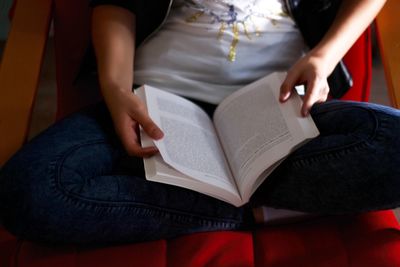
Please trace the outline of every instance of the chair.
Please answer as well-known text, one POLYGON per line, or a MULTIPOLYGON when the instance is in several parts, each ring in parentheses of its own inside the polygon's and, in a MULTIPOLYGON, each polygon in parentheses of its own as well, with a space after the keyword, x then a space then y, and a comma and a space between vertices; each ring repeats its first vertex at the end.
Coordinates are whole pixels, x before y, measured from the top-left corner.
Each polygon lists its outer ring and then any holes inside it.
MULTIPOLYGON (((311 266, 341 267, 348 266, 374 266, 385 267, 400 266, 400 227, 391 210, 348 216, 328 217, 291 224, 260 227, 252 231, 233 232, 227 231, 193 234, 174 239, 101 248, 85 248, 73 246, 53 247, 18 239, 0 228, 0 266, 27 266, 32 267, 58 266, 62 267, 91 266, 152 266, 156 267, 167 266, 177 267, 182 266, 270 266, 274 267, 311 266)), ((58 102, 57 119, 87 104, 87 99, 98 99, 96 76, 77 77, 89 40, 89 21, 90 11, 87 0, 18 0, 15 9, 12 27, 5 50, 0 68, 0 165, 4 163, 26 140, 29 123, 51 19, 53 19, 56 63, 58 102)), ((396 0, 389 0, 376 21, 390 95, 392 103, 395 107, 400 107, 400 55, 397 51, 400 40, 400 26, 396 16, 400 11, 400 2, 396 0)), ((347 99, 368 101, 371 73, 371 33, 368 29, 360 38, 346 56, 345 60, 354 78, 354 87, 343 97, 347 99)))

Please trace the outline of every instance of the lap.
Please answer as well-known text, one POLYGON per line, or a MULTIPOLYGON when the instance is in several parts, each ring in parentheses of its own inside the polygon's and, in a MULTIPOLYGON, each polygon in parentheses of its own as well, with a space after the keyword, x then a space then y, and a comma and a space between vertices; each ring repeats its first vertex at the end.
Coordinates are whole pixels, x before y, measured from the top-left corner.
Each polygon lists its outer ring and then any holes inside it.
POLYGON ((112 122, 105 106, 100 104, 61 120, 28 143, 4 166, 0 173, 0 189, 1 215, 6 226, 17 235, 35 239, 59 241, 68 240, 75 242, 105 241, 112 242, 137 241, 164 238, 197 231, 202 231, 238 229, 244 227, 244 209, 234 207, 223 202, 193 191, 164 184, 150 182, 145 180, 142 159, 128 156, 124 151, 113 130, 112 122))
MULTIPOLYGON (((245 225, 244 218, 249 210, 236 208, 213 198, 182 188, 145 181, 142 159, 128 156, 115 135, 110 117, 104 104, 99 104, 62 120, 31 141, 6 164, 0 173, 0 206, 2 215, 15 233, 33 238, 60 240, 66 239, 78 242, 135 241, 163 238, 191 232, 241 228, 245 225)), ((375 105, 332 101, 315 107, 312 114, 322 134, 294 153, 280 165, 255 194, 251 204, 260 203, 275 207, 322 213, 341 213, 394 207, 399 204, 396 189, 399 185, 397 165, 400 157, 390 158, 399 152, 399 111, 375 105)))

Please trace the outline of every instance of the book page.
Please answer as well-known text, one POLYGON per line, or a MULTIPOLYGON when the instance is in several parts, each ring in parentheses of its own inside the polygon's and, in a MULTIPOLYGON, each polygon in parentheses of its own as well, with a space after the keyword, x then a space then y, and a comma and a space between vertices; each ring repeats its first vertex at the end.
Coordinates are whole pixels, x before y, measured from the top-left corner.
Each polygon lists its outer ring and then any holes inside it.
MULTIPOLYGON (((144 164, 146 179, 150 181, 160 182, 181 187, 188 188, 224 201, 232 204, 236 206, 240 206, 243 204, 241 199, 237 192, 236 188, 233 189, 225 186, 209 186, 203 182, 186 175, 180 172, 169 165, 163 160, 160 154, 154 156, 149 158, 144 158, 144 164)), ((153 146, 154 144, 151 138, 147 134, 141 131, 142 146, 153 146)))
POLYGON ((269 174, 276 167, 278 162, 288 155, 297 145, 306 139, 318 135, 318 131, 310 118, 302 118, 300 114, 301 99, 295 93, 288 101, 283 104, 279 102, 279 89, 285 74, 280 73, 271 75, 247 86, 224 99, 217 109, 214 115, 214 122, 231 168, 242 196, 243 200, 247 200, 255 189, 265 178, 260 176, 269 174), (304 129, 307 130, 308 137, 305 136, 304 129))
POLYGON ((160 90, 146 85, 140 89, 144 95, 149 114, 152 119, 164 131, 164 138, 153 142, 159 150, 163 160, 176 170, 191 178, 201 182, 225 189, 238 195, 238 191, 220 144, 213 125, 207 114, 199 107, 193 103, 181 97, 160 90))

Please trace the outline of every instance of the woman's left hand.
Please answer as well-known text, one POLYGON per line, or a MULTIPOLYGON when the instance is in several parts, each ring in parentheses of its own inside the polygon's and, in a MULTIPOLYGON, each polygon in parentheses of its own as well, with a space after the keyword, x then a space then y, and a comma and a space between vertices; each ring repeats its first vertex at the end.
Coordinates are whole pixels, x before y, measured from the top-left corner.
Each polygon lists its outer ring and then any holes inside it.
POLYGON ((309 53, 294 64, 288 72, 286 78, 282 84, 280 90, 280 101, 285 102, 290 96, 296 85, 304 85, 306 90, 303 100, 303 105, 301 109, 302 116, 307 116, 314 103, 326 102, 329 91, 329 86, 327 80, 329 74, 326 68, 327 65, 322 58, 309 53))
POLYGON ((313 104, 326 101, 329 92, 329 88, 327 78, 334 68, 362 33, 368 27, 384 4, 387 0, 347 0, 343 1, 333 23, 328 31, 317 45, 304 57, 297 62, 289 71, 286 78, 281 87, 281 93, 280 100, 283 102, 289 98, 295 85, 305 84, 306 90, 303 106, 301 111, 304 116, 308 114, 313 104))

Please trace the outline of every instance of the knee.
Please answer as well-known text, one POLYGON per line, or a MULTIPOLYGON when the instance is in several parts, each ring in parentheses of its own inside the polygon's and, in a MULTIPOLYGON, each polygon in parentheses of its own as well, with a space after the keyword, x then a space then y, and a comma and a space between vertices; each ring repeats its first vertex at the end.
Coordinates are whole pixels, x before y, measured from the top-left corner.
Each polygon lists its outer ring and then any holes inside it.
POLYGON ((352 135, 368 139, 374 136, 378 124, 376 115, 369 105, 362 103, 342 101, 332 101, 319 105, 313 109, 313 117, 322 134, 329 135, 333 134, 336 135, 352 135))
MULTIPOLYGON (((61 151, 55 149, 51 151, 45 147, 30 143, 9 160, 0 171, 0 220, 7 230, 19 237, 31 240, 46 241, 64 240, 69 226, 68 223, 71 218, 80 218, 75 209, 79 204, 68 195, 81 193, 82 186, 86 184, 86 177, 91 177, 100 171, 105 171, 105 165, 112 165, 113 159, 110 146, 101 142, 92 146, 97 152, 103 151, 104 156, 93 157, 93 151, 86 146, 80 146, 70 147, 61 151), (96 164, 99 158, 103 159, 100 165, 96 164)), ((75 239, 80 240, 77 233, 75 239)), ((88 190, 90 194, 91 186, 88 190)), ((111 190, 103 190, 107 192, 111 190)))
POLYGON ((17 153, 13 158, 6 163, 0 171, 0 220, 6 228, 12 233, 20 237, 25 237, 29 231, 35 228, 35 224, 38 224, 36 216, 44 212, 37 210, 46 202, 52 202, 48 197, 50 194, 50 188, 48 185, 49 170, 47 165, 38 158, 35 160, 33 156, 27 156, 22 153, 17 153))

